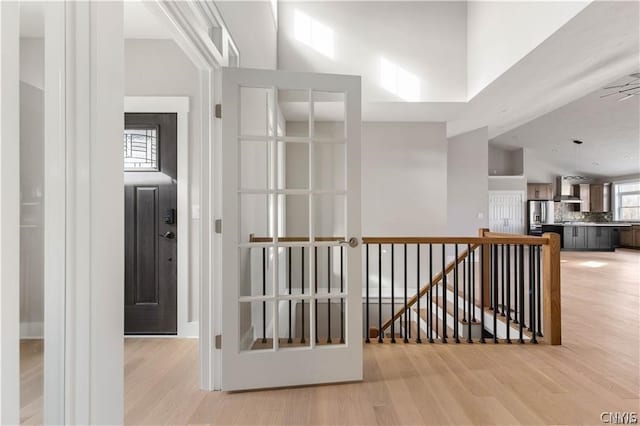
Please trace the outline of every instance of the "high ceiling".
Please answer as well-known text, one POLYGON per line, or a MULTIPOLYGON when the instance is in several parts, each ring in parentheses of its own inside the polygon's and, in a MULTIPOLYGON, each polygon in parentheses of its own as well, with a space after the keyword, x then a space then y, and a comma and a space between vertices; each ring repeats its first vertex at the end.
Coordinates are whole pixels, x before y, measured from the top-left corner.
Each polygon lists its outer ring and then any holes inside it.
MULTIPOLYGON (((609 177, 640 173, 640 95, 623 100, 621 95, 601 97, 613 91, 599 89, 579 99, 494 138, 490 143, 507 148, 524 147, 535 152, 536 157, 562 169, 586 175, 609 177), (575 139, 583 141, 583 145, 577 146, 571 141, 575 139)), ((607 85, 617 85, 632 81, 632 77, 626 76, 607 85)))

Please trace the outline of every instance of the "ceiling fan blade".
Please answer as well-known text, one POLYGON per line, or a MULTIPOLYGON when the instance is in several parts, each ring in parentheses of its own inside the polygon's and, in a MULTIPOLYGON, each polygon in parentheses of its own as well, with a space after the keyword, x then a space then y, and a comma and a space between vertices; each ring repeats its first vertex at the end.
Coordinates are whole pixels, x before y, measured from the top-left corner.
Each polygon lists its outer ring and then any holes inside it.
POLYGON ((630 74, 630 77, 640 79, 640 72, 638 73, 634 73, 630 74))
POLYGON ((637 83, 633 85, 634 86, 623 90, 619 90, 618 92, 620 93, 625 92, 632 91, 637 89, 640 88, 640 83, 637 83))
POLYGON ((617 94, 619 94, 619 92, 617 91, 613 92, 612 92, 605 95, 600 96, 600 98, 603 98, 611 96, 617 94))
POLYGON ((625 87, 629 85, 629 83, 626 84, 613 86, 609 86, 602 88, 605 90, 607 90, 612 89, 625 87))

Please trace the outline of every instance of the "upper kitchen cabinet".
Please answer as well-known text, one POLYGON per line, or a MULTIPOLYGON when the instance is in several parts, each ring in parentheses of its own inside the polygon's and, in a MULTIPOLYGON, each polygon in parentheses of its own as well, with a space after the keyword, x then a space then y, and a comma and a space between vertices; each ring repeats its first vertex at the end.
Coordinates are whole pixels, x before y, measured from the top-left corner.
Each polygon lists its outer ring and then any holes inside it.
POLYGON ((610 193, 610 183, 604 183, 602 184, 591 184, 589 189, 590 199, 590 212, 610 212, 610 200, 611 202, 610 193))
POLYGON ((527 186, 528 200, 553 200, 553 189, 552 184, 548 183, 528 183, 527 186))

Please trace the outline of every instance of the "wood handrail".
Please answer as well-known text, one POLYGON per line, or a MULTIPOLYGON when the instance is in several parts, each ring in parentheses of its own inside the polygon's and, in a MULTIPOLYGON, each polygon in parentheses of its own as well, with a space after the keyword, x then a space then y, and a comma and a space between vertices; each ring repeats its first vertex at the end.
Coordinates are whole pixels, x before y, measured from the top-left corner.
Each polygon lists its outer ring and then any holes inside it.
MULTIPOLYGON (((379 332, 383 334, 385 330, 390 327, 392 323, 400 318, 404 312, 415 304, 419 298, 423 297, 444 278, 442 277, 454 270, 456 264, 463 262, 467 258, 469 254, 467 250, 460 253, 457 259, 449 263, 445 268, 445 273, 439 272, 434 276, 432 277, 431 281, 421 288, 419 292, 410 299, 407 303, 406 308, 403 306, 395 313, 393 317, 386 321, 382 326, 382 328, 379 332)), ((480 245, 476 244, 471 244, 471 251, 475 250, 480 245)))
MULTIPOLYGON (((549 244, 549 238, 544 236, 540 237, 512 234, 503 234, 487 233, 488 236, 476 237, 368 237, 362 237, 363 244, 476 244, 511 244, 516 245, 520 244, 533 245, 545 245, 549 244)), ((310 242, 310 237, 279 237, 277 242, 310 242)), ((270 243, 274 241, 274 237, 257 237, 251 233, 249 240, 250 243, 270 243)), ((335 236, 317 236, 314 240, 318 242, 323 242, 342 241, 346 238, 335 236)))
POLYGON ((514 236, 507 237, 363 237, 363 243, 368 244, 511 244, 516 245, 520 244, 533 245, 545 245, 549 243, 548 237, 518 236, 514 236))

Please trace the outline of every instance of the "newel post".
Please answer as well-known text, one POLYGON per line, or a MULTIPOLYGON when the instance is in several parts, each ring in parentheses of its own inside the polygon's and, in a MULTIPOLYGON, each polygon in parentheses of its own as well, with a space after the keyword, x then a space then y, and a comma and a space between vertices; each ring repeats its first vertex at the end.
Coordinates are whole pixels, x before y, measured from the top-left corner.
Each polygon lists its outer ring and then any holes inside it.
MULTIPOLYGON (((482 263, 481 268, 482 273, 481 282, 481 289, 483 296, 483 307, 489 307, 491 299, 490 288, 489 281, 490 283, 490 277, 491 263, 490 256, 491 248, 490 244, 483 243, 481 246, 482 255, 481 258, 482 263)), ((486 233, 490 232, 489 228, 479 228, 479 237, 484 238, 486 233)))
POLYGON ((561 281, 560 258, 560 236, 555 233, 545 233, 542 238, 547 238, 549 242, 543 246, 543 317, 544 337, 545 341, 552 345, 561 345, 561 281))

